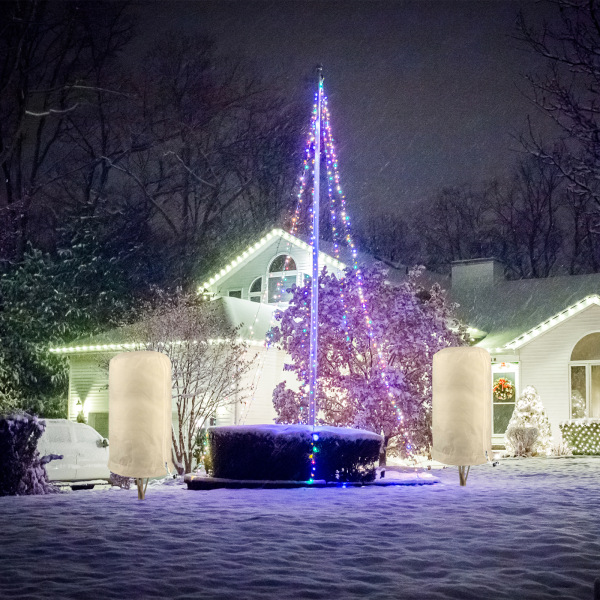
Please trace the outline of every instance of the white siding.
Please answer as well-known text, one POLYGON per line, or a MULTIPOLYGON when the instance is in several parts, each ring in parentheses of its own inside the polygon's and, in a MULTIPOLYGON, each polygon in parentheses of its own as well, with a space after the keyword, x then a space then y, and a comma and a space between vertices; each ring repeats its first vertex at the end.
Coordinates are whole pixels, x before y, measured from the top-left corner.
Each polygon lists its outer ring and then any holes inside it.
MULTIPOLYGON (((102 358, 97 354, 87 354, 85 355, 74 355, 69 357, 70 366, 68 408, 68 418, 74 421, 82 407, 77 405, 77 401, 82 403, 85 414, 108 412, 108 371, 101 366, 102 358)), ((107 364, 109 359, 104 359, 107 364)))
MULTIPOLYGON (((276 385, 285 379, 290 387, 297 386, 296 379, 293 373, 283 371, 284 362, 290 359, 284 351, 272 348, 252 348, 248 351, 249 357, 257 355, 255 362, 240 384, 240 388, 253 388, 241 402, 222 408, 217 415, 217 425, 273 423, 276 415, 272 402, 272 393, 276 385)), ((83 400, 85 413, 108 413, 108 371, 101 367, 99 355, 74 355, 70 357, 69 409, 68 417, 74 421, 82 407, 76 405, 78 400, 83 400)), ((174 418, 176 416, 174 405, 174 418)))
POLYGON ((568 365, 573 347, 581 338, 590 333, 600 331, 600 307, 594 305, 590 306, 523 346, 520 351, 521 379, 519 392, 528 385, 533 385, 539 393, 552 427, 555 440, 559 437, 559 422, 569 419, 569 376, 568 365))
POLYGON ((273 423, 276 417, 276 413, 273 406, 272 397, 273 390, 279 382, 286 380, 289 387, 295 388, 297 384, 295 374, 283 371, 284 362, 290 358, 284 351, 272 347, 268 348, 252 349, 248 352, 250 356, 257 355, 255 362, 240 384, 240 388, 251 390, 240 394, 241 401, 220 411, 217 416, 217 425, 241 424, 245 425, 273 423))

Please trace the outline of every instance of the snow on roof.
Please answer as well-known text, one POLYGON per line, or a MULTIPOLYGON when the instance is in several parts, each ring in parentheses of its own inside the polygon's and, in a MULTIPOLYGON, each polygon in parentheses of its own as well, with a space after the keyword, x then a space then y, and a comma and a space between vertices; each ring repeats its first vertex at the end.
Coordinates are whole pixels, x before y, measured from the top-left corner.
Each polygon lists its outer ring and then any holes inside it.
MULTIPOLYGON (((252 345, 264 345, 266 334, 274 323, 273 315, 277 308, 276 306, 228 297, 219 297, 206 305, 222 317, 223 331, 239 327, 238 338, 243 341, 252 345)), ((51 353, 78 354, 94 352, 117 352, 136 349, 142 346, 141 342, 136 338, 136 323, 113 329, 96 335, 78 339, 69 346, 49 348, 51 353)), ((219 342, 218 338, 208 342, 219 342)))
POLYGON ((317 426, 313 427, 309 425, 297 424, 282 425, 280 424, 262 424, 258 425, 239 425, 211 427, 210 429, 218 430, 220 432, 232 432, 237 434, 244 433, 261 433, 265 435, 285 435, 289 436, 302 435, 307 433, 312 434, 314 432, 327 434, 328 437, 338 437, 346 439, 369 439, 380 440, 381 436, 373 432, 365 430, 345 427, 325 426, 317 426))
MULTIPOLYGON (((223 268, 217 273, 210 277, 200 286, 198 291, 208 290, 224 277, 232 272, 240 269, 255 254, 275 238, 279 237, 305 250, 310 250, 312 246, 300 238, 278 228, 275 228, 256 243, 249 247, 236 258, 223 268)), ((319 252, 319 257, 322 262, 333 265, 340 269, 345 269, 347 265, 333 257, 333 256, 324 252, 319 252)))
POLYGON ((457 312, 459 317, 470 326, 486 332, 487 336, 477 345, 490 350, 508 349, 515 350, 536 336, 593 304, 597 304, 600 293, 600 274, 585 275, 552 277, 540 279, 526 279, 514 281, 502 281, 490 286, 482 286, 476 289, 452 290, 450 296, 459 306, 457 312))

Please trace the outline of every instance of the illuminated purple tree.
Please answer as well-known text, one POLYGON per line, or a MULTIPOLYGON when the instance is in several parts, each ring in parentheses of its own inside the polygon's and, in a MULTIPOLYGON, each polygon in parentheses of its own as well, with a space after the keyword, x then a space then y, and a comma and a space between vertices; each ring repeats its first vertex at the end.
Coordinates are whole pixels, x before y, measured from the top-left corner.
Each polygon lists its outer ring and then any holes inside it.
MULTIPOLYGON (((431 375, 433 354, 444 347, 466 344, 466 332, 452 315, 453 306, 449 304, 443 291, 437 284, 427 290, 421 280, 421 269, 413 270, 403 284, 395 285, 386 281, 386 271, 378 267, 358 270, 348 269, 341 279, 323 269, 319 279, 318 421, 323 424, 364 428, 384 435, 386 448, 403 454, 407 451, 428 453, 431 443, 431 375), (369 310, 367 316, 362 304, 368 304, 369 310), (374 348, 374 340, 382 355, 374 348)), ((308 361, 311 290, 309 284, 302 288, 294 287, 288 309, 276 314, 280 326, 272 330, 273 339, 291 356, 291 362, 284 368, 295 373, 301 384, 297 392, 281 382, 274 391, 273 398, 279 422, 295 423, 308 421, 307 391, 309 375, 308 361)), ((385 449, 380 460, 385 463, 385 449)))

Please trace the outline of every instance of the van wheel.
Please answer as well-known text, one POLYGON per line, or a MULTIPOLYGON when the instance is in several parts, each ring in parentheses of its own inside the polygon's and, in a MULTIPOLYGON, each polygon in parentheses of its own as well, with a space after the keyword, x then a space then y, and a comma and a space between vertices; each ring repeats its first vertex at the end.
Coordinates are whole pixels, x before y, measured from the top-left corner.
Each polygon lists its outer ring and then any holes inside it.
POLYGON ((95 484, 83 484, 79 485, 71 485, 71 489, 74 491, 79 490, 93 489, 95 486, 95 484))

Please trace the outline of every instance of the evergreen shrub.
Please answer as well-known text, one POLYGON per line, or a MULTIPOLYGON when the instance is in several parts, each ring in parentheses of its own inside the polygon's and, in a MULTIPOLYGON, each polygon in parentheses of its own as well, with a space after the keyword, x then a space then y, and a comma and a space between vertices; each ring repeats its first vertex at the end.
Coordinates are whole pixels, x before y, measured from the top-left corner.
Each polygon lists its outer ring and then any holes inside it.
POLYGON ((561 422, 559 426, 563 439, 571 448, 574 455, 600 455, 600 420, 596 419, 586 419, 579 421, 571 421, 561 422))
POLYGON ((208 431, 208 436, 213 476, 219 478, 246 480, 278 480, 309 481, 311 472, 311 453, 315 460, 315 479, 344 482, 372 481, 375 477, 375 470, 382 443, 382 437, 371 432, 349 428, 321 427, 314 428, 319 440, 313 440, 313 428, 305 425, 262 425, 254 426, 211 427, 208 431))
POLYGON ((23 495, 46 494, 56 491, 55 487, 49 483, 47 473, 44 466, 49 461, 63 456, 52 455, 41 457, 37 449, 37 444, 46 427, 45 422, 34 416, 26 414, 15 414, 6 416, 0 416, 0 496, 9 495, 23 495))

